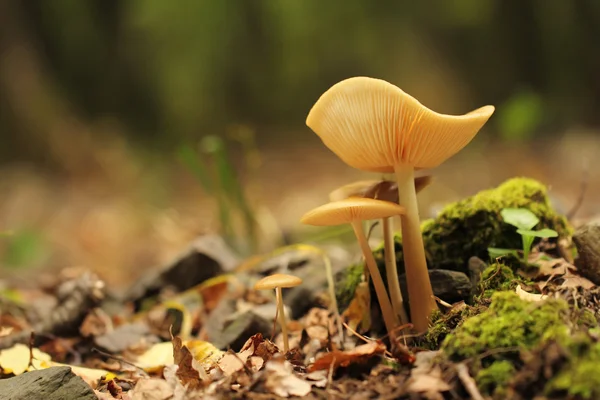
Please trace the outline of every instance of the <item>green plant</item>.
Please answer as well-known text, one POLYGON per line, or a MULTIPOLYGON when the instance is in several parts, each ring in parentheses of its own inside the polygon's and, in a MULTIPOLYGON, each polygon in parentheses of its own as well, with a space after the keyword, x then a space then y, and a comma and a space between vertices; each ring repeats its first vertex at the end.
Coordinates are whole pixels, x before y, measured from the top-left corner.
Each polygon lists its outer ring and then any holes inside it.
MULTIPOLYGON (((517 228, 516 232, 521 235, 522 243, 523 261, 527 262, 533 243, 536 238, 549 238, 558 236, 557 232, 548 228, 537 230, 532 230, 539 222, 539 218, 532 212, 525 208, 505 208, 501 210, 501 214, 503 221, 517 228)), ((488 253, 492 259, 505 255, 512 254, 519 257, 519 251, 512 249, 492 248, 488 248, 488 253)))
MULTIPOLYGON (((180 147, 178 154, 179 161, 186 166, 198 181, 206 194, 215 198, 217 205, 221 232, 227 242, 242 253, 252 254, 258 251, 258 222, 254 211, 247 198, 241 181, 230 159, 227 141, 219 136, 213 135, 207 135, 200 141, 198 152, 187 144, 180 147), (243 234, 236 233, 234 217, 241 216, 243 228, 243 234)), ((251 132, 243 135, 237 135, 233 140, 240 142, 243 148, 243 156, 247 169, 255 168, 258 155, 251 132)))

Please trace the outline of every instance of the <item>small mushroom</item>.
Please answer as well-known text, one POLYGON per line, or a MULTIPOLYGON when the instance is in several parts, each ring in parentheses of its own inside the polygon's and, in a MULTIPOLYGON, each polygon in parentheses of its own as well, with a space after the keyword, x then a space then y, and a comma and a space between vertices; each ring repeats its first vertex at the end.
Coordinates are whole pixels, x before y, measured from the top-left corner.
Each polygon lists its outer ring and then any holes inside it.
POLYGON ((276 289, 276 298, 279 317, 282 333, 284 345, 284 350, 287 354, 289 350, 289 343, 286 320, 284 312, 284 306, 282 294, 282 288, 289 288, 298 286, 302 283, 302 279, 295 276, 284 274, 274 274, 263 278, 254 285, 254 290, 261 290, 276 289))
MULTIPOLYGON (((399 282, 393 236, 390 217, 382 218, 382 226, 384 241, 384 255, 389 292, 393 309, 396 314, 402 323, 408 323, 409 320, 404 307, 404 302, 401 291, 399 282)), ((370 180, 363 180, 342 186, 330 193, 330 201, 340 200, 350 197, 362 197, 383 200, 398 204, 398 194, 397 185, 394 181, 382 180, 378 181, 370 180)), ((428 175, 415 178, 415 190, 417 194, 432 182, 432 176, 428 175)))
POLYGON ((406 212, 402 217, 402 231, 404 255, 412 320, 416 330, 421 332, 427 330, 431 313, 437 309, 428 272, 420 225, 414 181, 415 169, 434 168, 458 152, 470 142, 495 111, 493 106, 485 106, 463 115, 445 115, 432 111, 396 86, 383 80, 365 77, 353 77, 335 84, 320 97, 309 112, 306 123, 321 139, 326 146, 348 165, 358 169, 375 172, 395 173, 399 195, 399 204, 406 208, 406 212))
POLYGON ((395 329, 400 323, 391 305, 388 294, 378 269, 371 249, 368 244, 362 224, 364 221, 404 214, 405 208, 390 202, 366 198, 353 197, 331 202, 307 212, 301 219, 301 223, 318 226, 334 226, 348 223, 352 225, 354 231, 364 256, 367 269, 371 276, 387 331, 393 338, 395 329))

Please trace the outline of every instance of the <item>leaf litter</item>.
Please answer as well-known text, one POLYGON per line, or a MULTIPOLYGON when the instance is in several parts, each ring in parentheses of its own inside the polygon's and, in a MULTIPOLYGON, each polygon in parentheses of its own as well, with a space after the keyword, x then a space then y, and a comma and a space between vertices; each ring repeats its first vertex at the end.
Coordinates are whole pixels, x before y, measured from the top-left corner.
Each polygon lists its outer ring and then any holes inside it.
MULTIPOLYGON (((126 301, 116 304, 117 312, 106 306, 107 289, 99 278, 81 270, 79 274, 72 272, 66 282, 43 290, 63 299, 54 309, 58 316, 31 318, 22 305, 12 304, 3 307, 0 329, 0 371, 3 377, 17 376, 31 370, 66 365, 92 387, 99 399, 146 400, 162 399, 279 398, 305 397, 310 398, 411 398, 444 399, 449 393, 468 392, 468 398, 479 398, 471 363, 458 363, 448 370, 448 364, 438 362, 439 350, 430 351, 420 346, 419 338, 400 335, 396 343, 390 343, 385 337, 373 338, 365 337, 373 328, 370 293, 365 281, 360 283, 348 307, 342 315, 344 321, 343 343, 332 339, 341 334, 328 303, 316 304, 288 321, 292 350, 285 355, 281 349, 281 334, 271 322, 270 338, 261 333, 252 334, 239 349, 215 347, 207 336, 206 325, 225 302, 232 302, 234 313, 254 312, 274 320, 275 316, 260 308, 271 304, 268 296, 249 290, 253 277, 251 266, 260 258, 244 263, 241 273, 219 275, 179 293, 165 286, 151 298, 145 298, 146 306, 126 301)), ((600 309, 600 291, 595 284, 578 274, 576 266, 564 257, 540 251, 531 252, 528 269, 518 271, 520 276, 530 280, 527 284, 517 284, 514 290, 521 299, 531 302, 541 302, 549 298, 564 298, 580 307, 600 309)), ((470 307, 463 302, 448 304, 440 300, 444 314, 453 318, 467 312, 470 307)))

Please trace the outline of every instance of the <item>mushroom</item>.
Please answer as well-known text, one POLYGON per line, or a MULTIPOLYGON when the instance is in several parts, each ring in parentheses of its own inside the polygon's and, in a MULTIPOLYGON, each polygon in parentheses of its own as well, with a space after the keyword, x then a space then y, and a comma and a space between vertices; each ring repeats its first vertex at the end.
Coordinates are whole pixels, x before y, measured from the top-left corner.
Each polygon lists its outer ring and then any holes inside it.
POLYGON ((302 279, 295 276, 284 274, 274 274, 263 278, 254 285, 254 290, 261 290, 276 289, 276 296, 277 306, 282 333, 284 346, 284 350, 287 354, 289 350, 289 342, 286 321, 284 311, 284 306, 282 294, 282 288, 289 288, 297 286, 302 283, 302 279))
POLYGON ((463 115, 456 116, 440 114, 429 109, 396 86, 383 80, 365 77, 353 77, 335 84, 322 95, 310 110, 306 123, 321 139, 326 146, 348 165, 358 169, 375 172, 395 173, 399 195, 399 204, 406 208, 401 227, 411 313, 414 326, 418 332, 428 329, 430 313, 437 308, 429 279, 420 225, 414 181, 414 169, 434 168, 458 152, 469 143, 494 112, 494 106, 485 106, 463 115))
MULTIPOLYGON (((409 320, 404 307, 404 303, 400 287, 397 269, 395 249, 390 217, 386 217, 382 219, 382 226, 384 241, 384 256, 388 286, 392 306, 395 313, 400 319, 401 323, 407 323, 409 320)), ((337 189, 330 193, 330 201, 335 201, 350 197, 363 197, 383 200, 395 203, 398 203, 398 194, 397 185, 394 181, 382 180, 378 181, 370 180, 364 180, 345 185, 337 189)), ((417 194, 431 183, 432 177, 428 175, 415 178, 415 190, 417 194)))
POLYGON ((378 269, 372 252, 368 244, 362 224, 363 221, 403 214, 405 209, 397 204, 380 200, 365 198, 352 197, 342 200, 331 202, 316 208, 308 212, 301 218, 301 223, 318 226, 334 226, 348 223, 352 225, 354 231, 364 256, 367 269, 371 277, 381 309, 385 325, 390 336, 394 337, 394 330, 399 324, 398 318, 394 312, 384 284, 378 269))

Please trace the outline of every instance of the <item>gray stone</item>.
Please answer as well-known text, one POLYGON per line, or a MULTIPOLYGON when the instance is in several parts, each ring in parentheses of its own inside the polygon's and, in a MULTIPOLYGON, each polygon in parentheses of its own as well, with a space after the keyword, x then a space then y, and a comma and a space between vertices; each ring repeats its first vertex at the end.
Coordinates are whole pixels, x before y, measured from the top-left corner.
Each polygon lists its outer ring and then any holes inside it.
POLYGON ((190 247, 172 262, 156 273, 144 274, 133 287, 129 289, 123 300, 139 302, 146 298, 155 296, 162 290, 169 287, 177 292, 181 292, 191 288, 209 279, 222 274, 233 271, 240 261, 233 251, 227 245, 219 235, 204 235, 193 241, 190 247))
POLYGON ((273 333, 274 321, 270 321, 265 319, 251 311, 246 311, 238 316, 223 328, 222 332, 213 332, 214 337, 209 334, 209 341, 216 347, 223 350, 230 348, 235 351, 239 351, 247 340, 252 336, 259 333, 268 338, 273 333))
POLYGON ((577 229, 573 236, 573 241, 576 246, 578 253, 578 257, 575 263, 579 273, 597 285, 600 285, 600 222, 583 225, 577 229))
MULTIPOLYGON (((472 286, 470 279, 463 273, 458 271, 438 269, 429 270, 430 279, 434 295, 449 303, 454 303, 463 300, 468 300, 471 294, 472 286)), ((406 275, 402 274, 399 278, 402 292, 405 299, 408 299, 408 292, 406 282, 406 275)))
POLYGON ((150 344, 157 343, 161 340, 157 336, 151 333, 148 324, 144 322, 140 322, 136 323, 130 323, 124 324, 105 334, 94 338, 94 343, 98 346, 111 353, 119 353, 139 343, 143 340, 150 344))
POLYGON ((468 270, 471 283, 472 287, 472 295, 476 291, 478 287, 481 280, 481 276, 484 271, 488 266, 481 258, 474 256, 468 260, 468 270))
POLYGON ((83 381, 83 379, 73 374, 70 367, 53 367, 45 369, 23 373, 23 374, 10 378, 0 380, 0 399, 5 400, 88 400, 97 400, 98 398, 90 386, 83 381))

